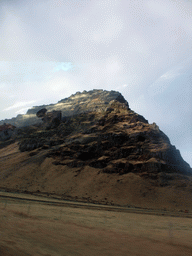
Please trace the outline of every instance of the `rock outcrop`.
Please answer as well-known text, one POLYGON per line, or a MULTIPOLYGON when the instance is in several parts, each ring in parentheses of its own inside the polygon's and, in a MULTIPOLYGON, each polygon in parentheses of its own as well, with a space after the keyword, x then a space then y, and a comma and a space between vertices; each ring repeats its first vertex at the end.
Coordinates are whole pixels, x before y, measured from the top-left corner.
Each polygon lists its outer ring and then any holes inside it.
POLYGON ((158 179, 160 173, 172 173, 191 174, 191 167, 183 160, 178 150, 170 144, 168 137, 161 131, 155 123, 151 124, 142 116, 129 109, 128 104, 123 97, 118 97, 114 100, 110 94, 95 91, 90 93, 90 97, 85 102, 85 94, 78 93, 69 99, 62 100, 66 103, 75 98, 83 100, 78 102, 82 109, 77 115, 76 112, 71 116, 65 116, 61 123, 61 111, 57 111, 47 112, 45 108, 38 111, 36 116, 41 116, 42 120, 46 124, 41 132, 34 132, 20 141, 20 151, 29 151, 38 148, 51 148, 54 146, 64 144, 58 149, 54 149, 50 151, 49 156, 55 159, 54 164, 61 165, 70 165, 71 167, 84 166, 90 166, 95 168, 99 168, 102 172, 111 174, 114 173, 125 174, 131 172, 137 173, 143 177, 149 177, 153 179, 158 179), (87 104, 94 107, 92 112, 90 106, 88 111, 83 111, 82 103, 87 110, 87 104), (95 99, 101 104, 98 110, 95 104, 95 99), (67 156, 62 152, 68 152, 67 156), (104 95, 110 98, 105 99, 104 95), (109 101, 106 105, 107 99, 109 101))
POLYGON ((5 123, 2 125, 0 125, 0 141, 5 141, 11 138, 12 135, 16 127, 10 124, 5 123))
POLYGON ((19 115, 15 118, 7 119, 0 121, 0 125, 6 122, 16 126, 17 127, 25 127, 31 125, 38 124, 42 123, 41 119, 36 116, 37 112, 41 113, 42 109, 46 110, 49 112, 56 111, 60 111, 63 117, 69 116, 76 115, 87 112, 94 111, 100 112, 105 110, 108 106, 109 102, 112 100, 116 100, 119 102, 127 104, 128 108, 128 103, 120 93, 115 91, 97 90, 90 91, 83 91, 82 93, 78 92, 74 94, 67 98, 61 100, 55 104, 44 105, 40 106, 35 106, 27 111, 26 115, 19 115))
POLYGON ((47 109, 43 108, 44 109, 39 110, 36 114, 37 117, 42 119, 42 120, 44 123, 44 128, 48 130, 49 129, 53 129, 59 126, 60 123, 62 118, 62 113, 63 112, 54 110, 50 112, 47 112, 47 109))
MULTIPOLYGON (((134 198, 140 200, 135 205, 144 205, 149 203, 150 207, 161 201, 161 197, 168 201, 166 193, 174 193, 174 205, 181 204, 176 197, 179 190, 178 186, 182 187, 182 194, 192 199, 192 169, 182 158, 179 151, 170 143, 169 139, 159 128, 155 123, 151 124, 142 116, 130 109, 127 102, 120 93, 97 90, 88 92, 78 93, 51 106, 36 107, 28 111, 28 115, 36 115, 43 120, 40 124, 17 129, 16 141, 18 141, 21 154, 27 158, 17 163, 17 172, 6 181, 0 182, 0 187, 16 188, 10 185, 11 179, 17 174, 17 190, 22 191, 42 191, 42 193, 54 193, 65 198, 69 197, 84 200, 86 194, 88 199, 102 203, 103 198, 108 198, 116 204, 134 204, 134 198), (27 183, 28 177, 34 177, 31 181, 27 183), (100 199, 96 200, 96 193, 100 199), (24 172, 26 165, 28 169, 24 172)), ((10 165, 9 174, 11 169, 10 165)))
POLYGON ((36 116, 39 118, 43 118, 45 115, 47 111, 47 109, 46 108, 42 108, 44 109, 39 109, 41 110, 37 111, 36 116))

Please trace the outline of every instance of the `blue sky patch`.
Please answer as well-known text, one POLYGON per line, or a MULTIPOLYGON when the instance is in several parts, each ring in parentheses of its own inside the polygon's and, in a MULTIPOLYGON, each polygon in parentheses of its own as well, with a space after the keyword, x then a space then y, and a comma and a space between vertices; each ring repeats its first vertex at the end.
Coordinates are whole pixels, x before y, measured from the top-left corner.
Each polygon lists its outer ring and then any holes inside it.
POLYGON ((53 72, 57 72, 61 70, 66 71, 70 70, 74 68, 73 64, 70 62, 61 62, 57 63, 56 67, 54 67, 53 72))

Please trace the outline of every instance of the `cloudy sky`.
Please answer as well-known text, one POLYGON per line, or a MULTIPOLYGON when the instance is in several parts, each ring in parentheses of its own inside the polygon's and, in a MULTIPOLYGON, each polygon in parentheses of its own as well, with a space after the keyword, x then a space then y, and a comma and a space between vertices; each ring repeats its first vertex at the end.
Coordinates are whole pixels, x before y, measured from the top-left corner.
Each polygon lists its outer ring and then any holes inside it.
POLYGON ((13 117, 21 113, 26 113, 27 109, 35 105, 54 103, 78 91, 96 89, 115 90, 120 91, 129 103, 131 109, 143 115, 150 123, 156 122, 164 133, 168 135, 171 141, 180 151, 184 159, 192 166, 192 4, 191 0, 72 0, 0 0, 0 120, 13 117))

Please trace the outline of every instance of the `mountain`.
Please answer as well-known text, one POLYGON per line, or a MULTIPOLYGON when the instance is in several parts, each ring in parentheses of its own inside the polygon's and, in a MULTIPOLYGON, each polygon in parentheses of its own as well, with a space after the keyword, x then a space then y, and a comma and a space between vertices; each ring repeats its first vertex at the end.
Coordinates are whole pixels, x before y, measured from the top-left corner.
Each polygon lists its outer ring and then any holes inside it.
POLYGON ((52 196, 79 201, 96 202, 102 204, 119 205, 183 211, 192 211, 192 169, 182 158, 179 151, 170 143, 169 139, 159 128, 155 123, 149 124, 146 119, 129 108, 129 104, 119 92, 96 90, 79 92, 55 104, 38 106, 28 110, 27 114, 9 124, 17 126, 8 139, 0 141, 0 190, 17 191, 27 193, 36 193, 46 196, 52 196))
POLYGON ((110 101, 115 99, 121 102, 126 102, 122 95, 119 92, 113 91, 93 90, 88 92, 84 90, 82 93, 78 92, 70 97, 60 100, 58 103, 54 104, 47 105, 35 106, 27 111, 27 113, 23 115, 19 114, 16 118, 1 120, 0 125, 3 125, 4 123, 8 123, 17 127, 22 127, 31 125, 36 124, 42 124, 41 120, 37 118, 36 114, 40 109, 46 108, 49 112, 54 111, 60 110, 63 117, 68 116, 76 115, 82 113, 90 111, 97 111, 105 110, 110 101))

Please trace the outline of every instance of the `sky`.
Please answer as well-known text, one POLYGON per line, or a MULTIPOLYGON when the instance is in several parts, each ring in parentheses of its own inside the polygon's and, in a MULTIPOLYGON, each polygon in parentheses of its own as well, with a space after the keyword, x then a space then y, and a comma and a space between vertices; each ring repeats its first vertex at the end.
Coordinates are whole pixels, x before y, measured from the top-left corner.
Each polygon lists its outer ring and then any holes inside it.
POLYGON ((11 118, 24 113, 33 106, 54 103, 79 91, 97 89, 120 91, 128 102, 131 109, 145 117, 151 123, 155 122, 159 127, 169 138, 172 144, 179 149, 184 160, 192 166, 192 24, 192 0, 186 0, 61 0, 0 0, 0 119, 11 118))

